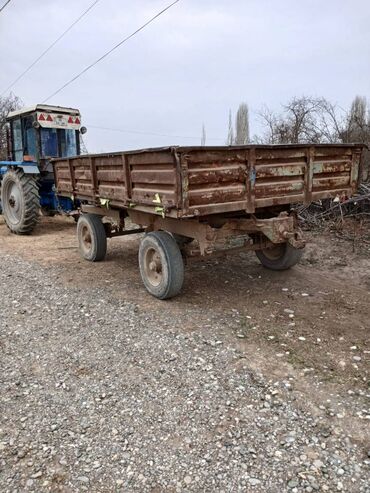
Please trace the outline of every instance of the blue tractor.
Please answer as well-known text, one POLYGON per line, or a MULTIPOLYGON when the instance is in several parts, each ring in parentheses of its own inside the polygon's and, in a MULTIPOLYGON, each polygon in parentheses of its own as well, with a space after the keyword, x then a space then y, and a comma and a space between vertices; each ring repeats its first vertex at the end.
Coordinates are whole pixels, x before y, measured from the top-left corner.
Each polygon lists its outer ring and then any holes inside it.
POLYGON ((72 198, 58 197, 55 193, 53 169, 50 160, 55 157, 67 157, 81 155, 81 143, 80 134, 85 132, 87 128, 81 126, 81 116, 77 109, 45 105, 37 105, 32 107, 8 113, 7 124, 8 161, 0 161, 1 203, 2 214, 9 229, 16 234, 30 234, 37 224, 40 213, 51 216, 60 213, 71 213, 76 209, 77 205, 72 198))

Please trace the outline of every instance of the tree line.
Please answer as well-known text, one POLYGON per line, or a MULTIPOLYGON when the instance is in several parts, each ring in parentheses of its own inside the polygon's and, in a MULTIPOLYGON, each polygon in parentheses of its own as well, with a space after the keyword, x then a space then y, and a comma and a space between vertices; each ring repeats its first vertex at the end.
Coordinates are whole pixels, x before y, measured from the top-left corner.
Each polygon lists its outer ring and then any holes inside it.
POLYGON ((370 107, 365 97, 356 96, 347 110, 338 106, 323 98, 305 97, 293 98, 283 106, 281 112, 274 112, 265 106, 259 114, 265 129, 264 135, 255 138, 257 142, 272 144, 301 143, 360 143, 370 144, 370 107))
POLYGON ((298 98, 294 97, 288 103, 283 105, 281 111, 274 111, 265 106, 257 113, 262 125, 263 130, 262 135, 254 135, 251 139, 249 132, 249 113, 247 104, 242 102, 239 106, 234 123, 230 109, 229 116, 226 141, 226 145, 241 145, 249 143, 261 144, 338 143, 360 143, 370 144, 370 105, 366 97, 356 96, 347 110, 323 98, 302 96, 298 98))
MULTIPOLYGON (((343 108, 322 97, 313 97, 303 96, 293 98, 287 103, 282 105, 280 111, 273 111, 265 105, 258 113, 262 128, 262 134, 250 137, 249 113, 248 105, 244 102, 239 105, 234 123, 231 110, 229 110, 226 145, 265 144, 308 144, 362 143, 370 147, 370 105, 366 97, 356 96, 348 109, 343 108)), ((368 176, 370 168, 370 151, 365 149, 364 156, 363 178, 368 176)), ((205 145, 205 129, 203 124, 203 134, 202 145, 205 145)))

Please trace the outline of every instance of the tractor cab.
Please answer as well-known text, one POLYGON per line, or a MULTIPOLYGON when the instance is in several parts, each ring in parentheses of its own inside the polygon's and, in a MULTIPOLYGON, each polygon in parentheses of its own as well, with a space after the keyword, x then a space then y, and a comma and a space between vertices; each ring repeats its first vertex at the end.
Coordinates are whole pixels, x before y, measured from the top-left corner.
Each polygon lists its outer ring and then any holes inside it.
POLYGON ((8 161, 0 161, 1 205, 5 221, 12 232, 20 234, 27 234, 31 232, 36 224, 41 210, 45 215, 53 215, 59 212, 71 212, 76 208, 76 204, 71 199, 55 196, 52 158, 69 157, 81 154, 81 134, 86 133, 86 128, 81 126, 81 115, 77 109, 46 105, 36 105, 30 108, 10 112, 7 118, 8 125, 7 132, 8 161))
POLYGON ((52 170, 48 164, 50 158, 75 156, 80 154, 80 132, 84 133, 85 128, 81 126, 81 118, 79 110, 76 109, 45 105, 37 105, 33 107, 11 112, 9 114, 7 120, 9 124, 8 141, 8 150, 9 160, 18 162, 27 161, 37 162, 41 173, 52 170))

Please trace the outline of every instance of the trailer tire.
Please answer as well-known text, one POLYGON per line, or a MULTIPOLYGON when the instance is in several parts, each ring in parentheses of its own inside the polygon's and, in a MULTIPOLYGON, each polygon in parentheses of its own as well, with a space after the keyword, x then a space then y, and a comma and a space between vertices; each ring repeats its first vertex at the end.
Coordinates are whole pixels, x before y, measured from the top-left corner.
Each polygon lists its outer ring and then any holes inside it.
POLYGON ((162 300, 171 298, 179 294, 182 288, 184 280, 184 264, 180 249, 177 243, 171 234, 163 231, 156 231, 146 235, 141 242, 139 250, 139 264, 141 276, 144 284, 149 293, 157 298, 162 300))
POLYGON ((256 254, 262 265, 268 269, 277 271, 286 270, 292 267, 297 264, 300 260, 303 254, 303 249, 299 249, 295 248, 288 243, 283 243, 274 246, 273 248, 268 249, 256 250, 256 254))
POLYGON ((37 224, 39 217, 40 201, 37 181, 33 175, 26 174, 20 169, 9 169, 5 174, 1 183, 1 194, 2 212, 7 226, 14 234, 25 235, 30 234, 34 229, 37 224))
POLYGON ((81 256, 86 260, 93 262, 101 261, 105 259, 107 248, 107 238, 105 229, 102 221, 101 216, 93 214, 84 214, 79 217, 77 225, 77 237, 81 256))

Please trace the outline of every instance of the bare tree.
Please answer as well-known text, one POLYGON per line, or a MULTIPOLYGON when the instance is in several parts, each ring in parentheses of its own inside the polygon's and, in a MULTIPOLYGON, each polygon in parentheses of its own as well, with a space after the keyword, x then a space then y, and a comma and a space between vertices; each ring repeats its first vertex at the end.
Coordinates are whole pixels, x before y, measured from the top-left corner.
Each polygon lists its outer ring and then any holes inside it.
POLYGON ((6 123, 6 119, 9 112, 20 108, 22 105, 21 99, 11 93, 8 97, 0 97, 0 160, 7 160, 7 148, 6 123))
POLYGON ((347 119, 347 126, 342 139, 347 142, 355 142, 367 144, 368 148, 364 152, 364 156, 362 174, 362 179, 364 180, 369 178, 370 164, 370 153, 369 149, 370 145, 370 105, 365 97, 356 96, 352 103, 347 119))
POLYGON ((235 127, 236 129, 236 133, 234 143, 237 145, 243 145, 247 144, 250 140, 249 131, 249 112, 248 107, 246 103, 241 103, 239 106, 236 117, 235 127))
POLYGON ((205 146, 206 144, 206 131, 204 123, 203 122, 202 129, 201 142, 201 146, 205 146))
POLYGON ((264 136, 264 141, 273 144, 292 143, 329 143, 341 141, 340 136, 343 130, 345 116, 339 111, 337 107, 323 98, 315 98, 303 96, 299 98, 294 98, 284 105, 282 113, 274 113, 265 106, 259 114, 266 127, 266 132, 264 136))
POLYGON ((330 102, 324 98, 321 98, 315 115, 317 120, 316 124, 319 129, 320 137, 320 142, 325 143, 337 143, 342 141, 342 134, 346 124, 346 114, 344 110, 339 108, 337 105, 330 102))
POLYGON ((369 142, 370 126, 370 108, 368 105, 367 99, 364 97, 356 96, 351 105, 348 115, 347 120, 346 133, 348 134, 343 137, 348 141, 357 142, 369 142))
POLYGON ((272 144, 283 143, 282 141, 284 140, 281 134, 282 119, 281 116, 276 114, 270 109, 266 105, 264 105, 259 113, 259 116, 262 121, 262 123, 266 128, 265 132, 260 139, 261 143, 272 144))
MULTIPOLYGON (((261 109, 260 116, 266 130, 261 140, 265 143, 273 144, 296 143, 344 143, 355 142, 370 145, 370 107, 365 97, 356 96, 348 112, 323 98, 304 97, 294 98, 284 105, 282 113, 276 113, 265 107, 261 109)), ((367 174, 370 166, 370 153, 365 150, 363 179, 367 174)))
POLYGON ((228 134, 226 144, 230 146, 234 144, 234 131, 232 119, 232 112, 230 108, 229 113, 228 130, 228 134))
POLYGON ((321 99, 305 97, 293 98, 285 107, 285 111, 287 115, 287 120, 289 128, 289 138, 292 143, 309 142, 319 142, 321 138, 321 132, 319 127, 317 124, 317 115, 320 110, 321 104, 321 99))

